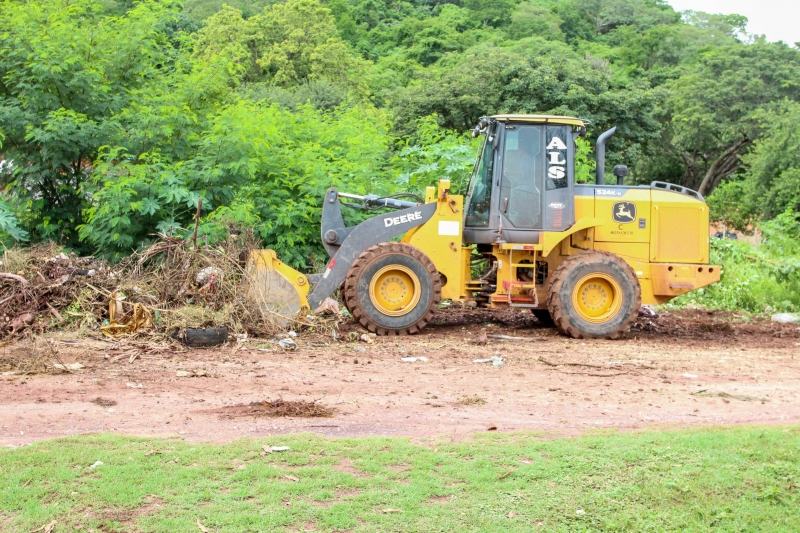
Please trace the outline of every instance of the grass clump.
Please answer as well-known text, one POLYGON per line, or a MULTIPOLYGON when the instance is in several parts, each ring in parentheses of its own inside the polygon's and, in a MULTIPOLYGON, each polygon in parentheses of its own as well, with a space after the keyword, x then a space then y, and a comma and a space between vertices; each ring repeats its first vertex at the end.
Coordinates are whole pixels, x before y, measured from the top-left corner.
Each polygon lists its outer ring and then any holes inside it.
POLYGON ((463 405, 486 405, 487 401, 481 397, 477 395, 467 396, 463 397, 458 401, 463 405))

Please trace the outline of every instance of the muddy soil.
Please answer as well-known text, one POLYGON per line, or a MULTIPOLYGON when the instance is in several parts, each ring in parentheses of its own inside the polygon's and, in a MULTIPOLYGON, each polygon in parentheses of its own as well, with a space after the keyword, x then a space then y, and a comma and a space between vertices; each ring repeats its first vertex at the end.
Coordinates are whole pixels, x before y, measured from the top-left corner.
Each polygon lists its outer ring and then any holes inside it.
MULTIPOLYGON (((672 311, 656 319, 642 318, 624 340, 570 340, 539 324, 529 313, 452 309, 440 311, 437 324, 416 337, 375 339, 374 343, 334 340, 331 335, 300 333, 297 352, 252 340, 238 348, 187 350, 176 347, 141 350, 131 363, 129 355, 137 351, 100 340, 59 336, 47 338, 48 357, 59 357, 64 364, 79 362, 86 368, 60 374, 22 375, 7 371, 0 375, 0 445, 18 445, 42 439, 101 431, 144 436, 172 436, 194 441, 223 442, 242 437, 307 432, 336 436, 398 435, 417 438, 443 436, 458 440, 494 426, 500 431, 530 430, 570 436, 594 428, 686 427, 699 424, 800 423, 800 328, 727 313, 698 311, 672 311), (224 408, 276 400, 317 402, 336 411, 330 418, 241 416, 241 407, 233 417, 224 408), (501 366, 473 361, 497 355, 504 360, 501 366), (490 337, 484 346, 471 342, 484 332, 490 337), (422 356, 428 361, 402 362, 401 358, 422 356), (507 335, 523 339, 499 340, 492 335, 507 335)), ((41 355, 41 338, 36 346, 23 342, 0 348, 0 363, 41 355)), ((337 337, 345 340, 349 331, 363 332, 348 322, 341 324, 337 337)))

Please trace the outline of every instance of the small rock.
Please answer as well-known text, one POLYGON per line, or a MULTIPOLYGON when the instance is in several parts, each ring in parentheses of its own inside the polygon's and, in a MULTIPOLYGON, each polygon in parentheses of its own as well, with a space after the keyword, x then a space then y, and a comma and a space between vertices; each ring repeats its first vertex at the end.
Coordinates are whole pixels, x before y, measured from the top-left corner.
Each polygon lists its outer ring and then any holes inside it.
POLYGON ((101 461, 97 461, 88 467, 91 469, 101 466, 105 464, 101 461))
POLYGON ((176 372, 176 377, 191 377, 192 375, 192 373, 188 371, 180 370, 176 372))

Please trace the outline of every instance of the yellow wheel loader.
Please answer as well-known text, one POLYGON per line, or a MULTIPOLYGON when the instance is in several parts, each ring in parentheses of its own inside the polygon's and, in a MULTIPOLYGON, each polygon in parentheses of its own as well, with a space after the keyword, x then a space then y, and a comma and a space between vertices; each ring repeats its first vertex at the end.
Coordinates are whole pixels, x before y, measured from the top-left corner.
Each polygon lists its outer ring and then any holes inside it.
POLYGON ((449 180, 440 180, 437 187, 427 187, 424 200, 410 194, 387 197, 351 195, 329 188, 323 201, 321 239, 330 259, 323 273, 306 276, 279 262, 271 250, 254 252, 251 262, 255 280, 250 291, 259 305, 278 316, 293 318, 315 308, 341 286, 343 302, 363 328, 380 335, 416 334, 432 320, 442 298, 491 308, 508 307, 529 310, 542 321, 554 324, 561 333, 577 338, 617 338, 630 328, 642 303, 657 304, 719 280, 719 266, 709 265, 708 207, 699 192, 659 181, 646 186, 623 186, 627 166, 615 166, 616 185, 604 183, 605 145, 615 130, 609 130, 598 137, 596 184, 575 182, 575 140, 587 132, 584 121, 572 117, 529 115, 497 115, 482 118, 472 134, 486 136, 465 196, 451 194, 449 180), (382 213, 350 228, 345 225, 341 212, 342 207, 384 208, 382 213))

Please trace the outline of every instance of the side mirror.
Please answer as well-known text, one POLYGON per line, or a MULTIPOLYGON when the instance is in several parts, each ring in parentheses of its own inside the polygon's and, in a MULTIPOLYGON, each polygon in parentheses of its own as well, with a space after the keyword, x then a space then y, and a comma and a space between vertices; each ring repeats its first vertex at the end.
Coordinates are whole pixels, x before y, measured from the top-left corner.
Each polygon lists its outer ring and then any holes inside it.
POLYGON ((628 167, 625 165, 616 165, 613 169, 613 173, 617 178, 617 185, 623 185, 624 177, 628 175, 628 167))

